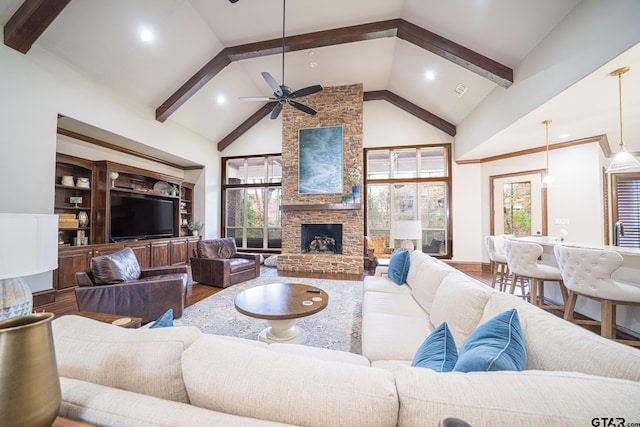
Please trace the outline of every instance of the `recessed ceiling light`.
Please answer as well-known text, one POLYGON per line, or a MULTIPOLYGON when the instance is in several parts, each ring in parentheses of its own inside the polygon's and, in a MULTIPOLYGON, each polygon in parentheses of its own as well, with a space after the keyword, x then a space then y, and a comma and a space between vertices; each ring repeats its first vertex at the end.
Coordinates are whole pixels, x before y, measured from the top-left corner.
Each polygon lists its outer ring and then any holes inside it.
POLYGON ((565 139, 571 136, 570 135, 569 133, 563 133, 558 136, 559 139, 565 139))
POLYGON ((309 66, 312 68, 316 68, 318 65, 318 63, 314 61, 313 61, 309 63, 309 66))
POLYGON ((222 95, 219 95, 216 100, 217 100, 218 105, 219 104, 224 104, 226 102, 226 98, 222 95))
POLYGON ((143 29, 140 31, 140 35, 141 39, 145 42, 149 42, 152 41, 153 37, 153 33, 148 29, 143 29))
POLYGON ((434 80, 435 78, 435 73, 431 71, 425 73, 425 78, 428 80, 434 80))

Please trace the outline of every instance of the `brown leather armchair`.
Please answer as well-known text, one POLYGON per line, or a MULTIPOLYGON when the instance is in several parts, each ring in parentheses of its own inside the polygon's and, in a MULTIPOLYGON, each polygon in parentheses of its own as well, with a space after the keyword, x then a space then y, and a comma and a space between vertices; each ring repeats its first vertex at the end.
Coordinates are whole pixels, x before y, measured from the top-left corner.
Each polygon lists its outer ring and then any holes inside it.
POLYGON ((181 317, 184 309, 184 302, 188 280, 188 268, 184 266, 172 266, 141 269, 133 252, 129 247, 113 253, 92 258, 91 269, 75 273, 78 287, 74 289, 79 310, 138 317, 142 318, 143 323, 154 321, 171 308, 175 318, 181 317))
POLYGON ((197 243, 194 249, 194 255, 191 259, 192 276, 194 281, 213 286, 225 288, 229 286, 237 283, 255 278, 260 276, 260 256, 257 254, 238 252, 233 238, 223 238, 219 239, 202 240, 197 243))

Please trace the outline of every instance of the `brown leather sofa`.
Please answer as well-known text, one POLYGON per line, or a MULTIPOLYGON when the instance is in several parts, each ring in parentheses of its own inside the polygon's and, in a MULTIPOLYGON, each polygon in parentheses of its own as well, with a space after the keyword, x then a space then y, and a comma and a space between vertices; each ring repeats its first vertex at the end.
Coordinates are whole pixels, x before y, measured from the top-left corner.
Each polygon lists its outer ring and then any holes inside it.
POLYGON ((141 269, 133 252, 129 247, 110 254, 94 257, 91 261, 91 269, 76 273, 77 286, 75 293, 79 310, 138 317, 142 318, 143 323, 154 321, 171 308, 175 318, 181 317, 184 309, 184 302, 188 280, 188 270, 186 266, 172 266, 141 269))
POLYGON ((260 276, 260 256, 257 254, 238 252, 233 238, 219 238, 221 239, 200 240, 194 249, 194 255, 191 259, 192 276, 194 281, 213 286, 225 288, 231 285, 260 276))

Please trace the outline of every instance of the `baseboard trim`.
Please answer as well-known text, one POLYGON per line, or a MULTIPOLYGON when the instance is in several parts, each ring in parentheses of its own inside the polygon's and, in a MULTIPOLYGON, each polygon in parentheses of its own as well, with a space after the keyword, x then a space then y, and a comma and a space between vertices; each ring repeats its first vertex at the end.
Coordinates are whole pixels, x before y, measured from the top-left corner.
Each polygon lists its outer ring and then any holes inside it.
POLYGON ((469 271, 470 272, 490 272, 490 268, 489 264, 487 264, 480 262, 464 262, 458 261, 442 260, 447 264, 461 271, 465 272, 469 271))

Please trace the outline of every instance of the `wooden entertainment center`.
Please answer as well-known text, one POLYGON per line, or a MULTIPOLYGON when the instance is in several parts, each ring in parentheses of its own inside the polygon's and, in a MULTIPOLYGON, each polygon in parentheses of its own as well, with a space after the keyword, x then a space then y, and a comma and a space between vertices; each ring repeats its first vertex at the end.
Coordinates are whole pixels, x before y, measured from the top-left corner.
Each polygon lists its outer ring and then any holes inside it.
POLYGON ((92 257, 101 255, 127 247, 132 248, 142 268, 170 265, 186 265, 199 237, 189 235, 187 224, 193 221, 193 196, 194 184, 184 182, 179 178, 109 161, 92 161, 63 154, 56 154, 56 166, 54 214, 67 214, 68 221, 60 223, 58 259, 58 269, 53 272, 53 289, 34 293, 34 308, 41 311, 52 304, 67 304, 75 306, 75 296, 73 290, 76 286, 75 273, 89 268, 92 257), (115 242, 111 240, 110 223, 110 202, 112 195, 122 195, 136 199, 170 201, 173 207, 173 233, 157 238, 143 239, 133 239, 115 242))

